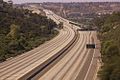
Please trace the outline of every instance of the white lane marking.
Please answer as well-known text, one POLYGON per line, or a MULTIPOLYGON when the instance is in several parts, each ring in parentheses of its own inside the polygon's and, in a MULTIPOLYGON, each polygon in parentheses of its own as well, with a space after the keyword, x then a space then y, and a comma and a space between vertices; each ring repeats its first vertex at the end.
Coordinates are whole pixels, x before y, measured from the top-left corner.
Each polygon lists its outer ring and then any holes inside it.
POLYGON ((95 49, 93 55, 93 56, 89 67, 87 71, 87 73, 84 79, 85 80, 87 80, 88 75, 92 66, 93 61, 95 56, 95 49))

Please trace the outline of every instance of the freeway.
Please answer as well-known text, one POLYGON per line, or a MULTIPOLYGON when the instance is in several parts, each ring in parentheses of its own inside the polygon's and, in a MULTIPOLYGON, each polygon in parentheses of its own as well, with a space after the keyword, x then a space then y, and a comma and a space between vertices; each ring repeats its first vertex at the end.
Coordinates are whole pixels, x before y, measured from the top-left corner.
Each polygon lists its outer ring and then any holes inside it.
MULTIPOLYGON (((96 50, 92 49, 88 49, 86 48, 86 44, 91 43, 96 43, 97 38, 96 37, 96 32, 94 31, 79 31, 78 36, 79 34, 78 39, 76 43, 71 50, 69 50, 65 56, 59 61, 49 69, 43 74, 41 75, 36 76, 38 77, 31 79, 34 80, 38 80, 36 79, 41 80, 95 80, 97 67, 97 59, 94 59, 94 57, 99 57, 97 56, 99 52, 96 55, 96 50)), ((55 18, 52 20, 57 19, 54 21, 58 20, 61 20, 65 25, 70 26, 69 21, 62 18, 58 16, 50 11, 46 11, 50 14, 54 15, 55 18)), ((75 29, 78 29, 78 27, 74 26, 75 29)))
POLYGON ((0 63, 0 80, 24 80, 28 79, 28 78, 39 70, 46 66, 46 64, 47 64, 55 58, 62 49, 72 44, 75 40, 75 34, 74 30, 72 30, 69 26, 68 28, 66 25, 65 30, 60 30, 60 31, 59 35, 50 41, 49 41, 44 44, 33 50, 16 57, 10 60, 6 61, 2 63, 0 63))
POLYGON ((95 42, 96 38, 96 32, 94 31, 78 31, 76 30, 80 28, 78 26, 74 26, 70 24, 69 25, 69 21, 55 14, 51 11, 47 10, 44 10, 49 18, 53 19, 58 25, 60 23, 58 22, 63 22, 64 26, 62 30, 58 31, 60 32, 58 36, 53 39, 34 49, 30 51, 2 63, 0 63, 0 80, 93 80, 94 76, 96 73, 96 71, 92 71, 94 66, 96 68, 97 63, 96 60, 93 59, 95 55, 96 51, 92 49, 87 49, 86 46, 87 43, 91 43, 95 42))

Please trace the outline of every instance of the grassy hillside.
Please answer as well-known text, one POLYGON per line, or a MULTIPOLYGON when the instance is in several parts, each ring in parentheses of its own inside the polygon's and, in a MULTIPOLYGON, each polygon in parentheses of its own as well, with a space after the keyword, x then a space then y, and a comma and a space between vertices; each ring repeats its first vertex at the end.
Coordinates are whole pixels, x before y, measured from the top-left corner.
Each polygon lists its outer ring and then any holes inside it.
POLYGON ((101 71, 99 72, 99 76, 101 79, 102 80, 120 80, 120 13, 114 13, 111 15, 107 15, 103 17, 96 20, 95 23, 99 28, 100 31, 99 34, 102 44, 100 45, 102 46, 101 51, 103 64, 101 68, 101 71))
POLYGON ((36 14, 34 14, 31 12, 30 11, 21 9, 13 8, 12 5, 6 3, 2 1, 0 1, 0 62, 4 61, 8 58, 13 57, 27 51, 32 49, 36 47, 55 36, 58 32, 53 29, 57 26, 56 24, 53 20, 49 19, 47 19, 47 17, 36 14))

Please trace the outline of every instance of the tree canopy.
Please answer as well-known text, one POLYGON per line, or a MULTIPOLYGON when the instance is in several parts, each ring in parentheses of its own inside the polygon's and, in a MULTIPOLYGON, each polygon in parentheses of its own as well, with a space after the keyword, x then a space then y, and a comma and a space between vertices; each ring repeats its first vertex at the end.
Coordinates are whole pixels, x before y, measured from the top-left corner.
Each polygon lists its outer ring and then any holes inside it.
POLYGON ((56 24, 53 20, 49 19, 48 20, 46 16, 43 16, 39 14, 34 13, 34 15, 31 11, 22 9, 14 8, 10 5, 6 3, 1 0, 0 1, 0 62, 6 60, 8 58, 13 57, 20 54, 24 52, 32 49, 36 47, 55 36, 57 33, 58 32, 53 29, 58 26, 56 24))
POLYGON ((99 30, 100 32, 99 33, 101 41, 102 42, 101 47, 102 47, 101 50, 103 65, 101 68, 100 73, 99 71, 99 76, 101 80, 120 80, 120 13, 114 13, 110 15, 107 15, 103 17, 97 19, 97 22, 95 22, 96 26, 98 26, 100 30, 99 30))

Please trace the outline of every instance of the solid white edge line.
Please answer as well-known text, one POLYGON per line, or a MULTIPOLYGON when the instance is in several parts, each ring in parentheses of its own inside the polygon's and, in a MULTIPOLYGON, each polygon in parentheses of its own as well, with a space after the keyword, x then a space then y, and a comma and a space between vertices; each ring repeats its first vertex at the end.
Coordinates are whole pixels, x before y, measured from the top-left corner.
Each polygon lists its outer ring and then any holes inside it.
POLYGON ((93 55, 93 56, 89 67, 87 71, 87 73, 84 79, 85 80, 87 79, 89 73, 92 66, 92 63, 94 59, 95 55, 95 49, 93 55))

